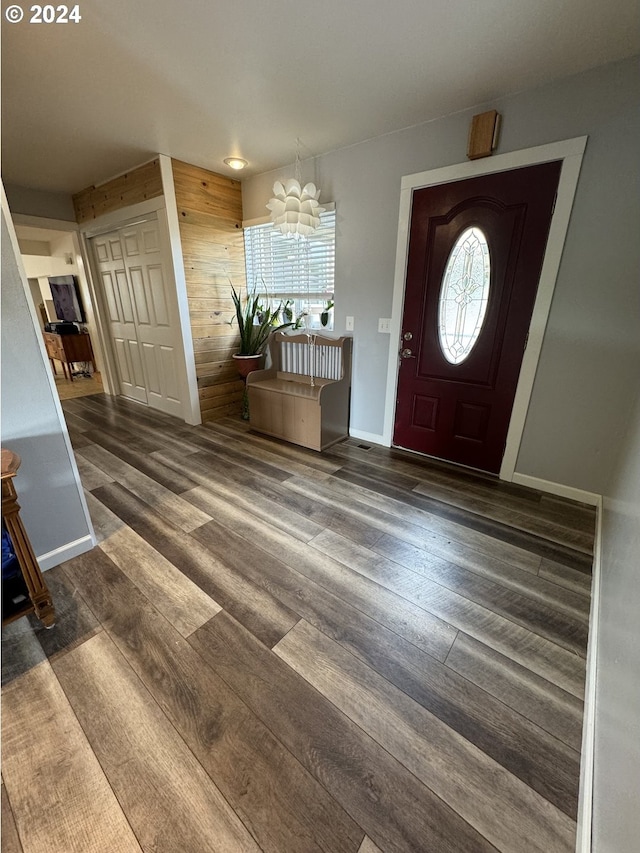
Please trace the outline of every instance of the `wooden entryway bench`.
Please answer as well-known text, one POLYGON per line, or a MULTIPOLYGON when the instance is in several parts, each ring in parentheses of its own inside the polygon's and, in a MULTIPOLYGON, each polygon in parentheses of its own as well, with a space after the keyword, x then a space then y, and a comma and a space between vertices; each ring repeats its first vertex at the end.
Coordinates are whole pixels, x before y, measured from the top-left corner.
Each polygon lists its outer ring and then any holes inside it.
POLYGON ((311 333, 292 335, 276 331, 270 337, 269 346, 272 367, 250 373, 247 380, 251 429, 318 451, 348 437, 350 396, 352 341, 350 337, 332 338, 311 333))

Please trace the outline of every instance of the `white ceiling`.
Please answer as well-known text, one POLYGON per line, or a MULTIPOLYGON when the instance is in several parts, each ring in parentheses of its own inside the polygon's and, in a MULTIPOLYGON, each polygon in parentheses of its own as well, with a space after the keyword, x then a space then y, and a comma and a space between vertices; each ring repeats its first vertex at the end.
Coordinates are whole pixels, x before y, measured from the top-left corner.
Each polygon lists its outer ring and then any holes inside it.
POLYGON ((242 177, 293 162, 298 136, 304 158, 480 104, 640 52, 640 2, 633 0, 347 0, 80 0, 80 24, 29 24, 30 4, 24 3, 25 19, 17 25, 2 21, 3 179, 26 187, 73 192, 116 175, 160 152, 222 173, 242 177), (221 161, 231 155, 244 157, 251 165, 242 173, 234 173, 221 161))

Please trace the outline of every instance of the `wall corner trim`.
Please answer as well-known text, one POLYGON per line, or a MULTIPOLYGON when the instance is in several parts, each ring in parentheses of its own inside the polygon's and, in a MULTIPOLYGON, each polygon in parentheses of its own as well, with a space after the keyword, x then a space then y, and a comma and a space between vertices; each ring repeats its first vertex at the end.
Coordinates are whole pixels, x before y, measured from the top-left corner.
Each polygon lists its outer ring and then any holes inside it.
POLYGON ((592 845, 595 747, 595 729, 599 616, 601 595, 601 566, 603 498, 597 505, 597 516, 592 579, 591 604, 589 623, 582 741, 576 839, 576 853, 590 853, 592 845))
POLYGON ((535 477, 530 475, 515 472, 510 479, 511 482, 529 487, 534 489, 589 505, 599 507, 602 503, 602 498, 600 495, 577 488, 535 477))
POLYGON ((68 543, 42 555, 36 557, 38 563, 41 571, 46 571, 60 564, 92 549, 97 543, 95 537, 90 534, 84 537, 68 543))
POLYGON ((391 447, 390 442, 387 441, 383 435, 370 433, 365 431, 357 430, 350 428, 349 433, 350 437, 370 443, 387 447, 391 447))
POLYGON ((183 407, 183 415, 186 423, 190 425, 198 425, 202 423, 197 381, 193 339, 190 322, 187 289, 184 268, 184 263, 178 215, 177 203, 171 158, 167 155, 158 154, 165 203, 165 212, 171 255, 172 270, 176 289, 180 327, 188 389, 187 395, 183 407))

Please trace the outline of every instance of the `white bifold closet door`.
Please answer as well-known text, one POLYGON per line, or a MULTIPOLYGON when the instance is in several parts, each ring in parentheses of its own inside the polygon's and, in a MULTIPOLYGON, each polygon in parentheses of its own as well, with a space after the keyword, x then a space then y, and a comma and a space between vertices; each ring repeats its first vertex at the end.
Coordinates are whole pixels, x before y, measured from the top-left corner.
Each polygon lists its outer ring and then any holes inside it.
POLYGON ((91 238, 91 242, 106 310, 113 354, 115 359, 121 395, 147 404, 151 407, 179 417, 183 416, 179 381, 179 338, 176 320, 172 322, 171 299, 167 289, 167 277, 161 256, 158 223, 154 220, 139 223, 91 238))

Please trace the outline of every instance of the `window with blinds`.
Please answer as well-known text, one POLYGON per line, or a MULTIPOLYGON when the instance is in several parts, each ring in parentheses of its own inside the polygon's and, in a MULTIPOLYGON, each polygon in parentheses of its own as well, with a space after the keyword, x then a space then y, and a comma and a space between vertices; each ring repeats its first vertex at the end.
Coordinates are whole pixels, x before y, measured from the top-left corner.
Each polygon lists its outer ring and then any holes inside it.
POLYGON ((335 258, 335 209, 328 209, 321 214, 319 227, 307 238, 298 240, 283 236, 270 221, 244 227, 246 277, 248 288, 264 295, 264 300, 274 305, 290 300, 296 320, 302 317, 301 326, 331 329, 333 324, 333 312, 329 313, 329 321, 326 326, 322 325, 320 318, 328 303, 334 300, 335 258))

